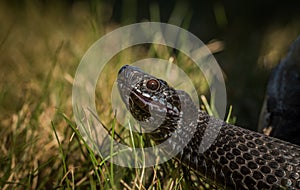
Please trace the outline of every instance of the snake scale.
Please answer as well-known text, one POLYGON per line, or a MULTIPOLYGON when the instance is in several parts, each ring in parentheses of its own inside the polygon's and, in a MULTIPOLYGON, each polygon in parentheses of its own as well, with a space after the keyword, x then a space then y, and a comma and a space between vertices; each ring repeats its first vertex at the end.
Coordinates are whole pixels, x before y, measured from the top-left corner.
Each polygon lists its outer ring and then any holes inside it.
MULTIPOLYGON (((173 132, 179 129, 182 135, 178 135, 179 141, 195 129, 192 137, 188 143, 176 157, 179 160, 186 166, 192 169, 200 176, 205 178, 214 183, 219 187, 226 189, 300 189, 300 147, 296 145, 230 124, 210 116, 198 108, 193 102, 188 94, 183 91, 177 90, 169 86, 167 82, 150 75, 144 72, 137 67, 125 65, 120 70, 118 74, 118 86, 121 97, 127 108, 135 119, 145 128, 157 125, 157 121, 163 118, 158 128, 154 129, 149 135, 157 144, 165 141, 171 136, 173 132), (216 137, 207 150, 202 152, 201 141, 209 140, 210 136, 205 134, 205 130, 210 128, 212 130, 219 129, 216 137), (196 117, 196 121, 191 119, 196 117)), ((171 149, 176 149, 177 147, 170 142, 171 149)))

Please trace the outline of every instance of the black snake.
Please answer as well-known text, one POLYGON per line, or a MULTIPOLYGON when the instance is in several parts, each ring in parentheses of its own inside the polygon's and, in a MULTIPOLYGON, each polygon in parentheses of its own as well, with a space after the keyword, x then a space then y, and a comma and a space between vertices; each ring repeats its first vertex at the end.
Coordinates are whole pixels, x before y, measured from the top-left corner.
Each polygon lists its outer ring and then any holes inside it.
POLYGON ((164 81, 148 74, 136 67, 126 65, 121 68, 118 75, 118 86, 121 97, 135 119, 139 121, 144 128, 150 128, 158 124, 160 119, 163 118, 158 128, 151 132, 150 136, 157 144, 167 140, 176 130, 180 129, 180 134, 177 138, 178 142, 170 142, 171 149, 175 149, 178 147, 171 145, 177 143, 191 133, 192 129, 195 129, 193 136, 177 157, 185 166, 194 170, 198 175, 206 178, 212 181, 219 186, 228 189, 300 189, 300 147, 296 145, 252 131, 235 126, 209 116, 195 105, 188 94, 183 91, 177 90, 171 87, 164 81), (205 134, 205 129, 210 129, 210 131, 219 130, 215 139, 210 147, 204 151, 200 144, 202 140, 209 140, 210 136, 205 134), (196 117, 196 122, 192 119, 196 117))

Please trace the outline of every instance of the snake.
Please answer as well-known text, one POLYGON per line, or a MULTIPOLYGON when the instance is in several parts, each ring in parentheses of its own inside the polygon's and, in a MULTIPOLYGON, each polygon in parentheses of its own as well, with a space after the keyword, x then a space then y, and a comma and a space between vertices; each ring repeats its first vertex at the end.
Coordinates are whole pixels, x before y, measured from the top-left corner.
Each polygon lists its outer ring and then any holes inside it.
POLYGON ((233 125, 209 115, 198 106, 193 101, 188 93, 184 91, 175 89, 165 81, 149 74, 145 72, 138 67, 129 65, 125 65, 120 68, 117 78, 118 88, 122 100, 131 114, 140 124, 143 129, 154 129, 148 133, 150 138, 156 143, 169 142, 170 147, 167 151, 177 151, 179 143, 187 141, 185 146, 181 148, 175 158, 181 162, 185 167, 211 182, 222 189, 300 189, 300 146, 257 132, 233 125), (191 139, 187 139, 190 135, 191 139))

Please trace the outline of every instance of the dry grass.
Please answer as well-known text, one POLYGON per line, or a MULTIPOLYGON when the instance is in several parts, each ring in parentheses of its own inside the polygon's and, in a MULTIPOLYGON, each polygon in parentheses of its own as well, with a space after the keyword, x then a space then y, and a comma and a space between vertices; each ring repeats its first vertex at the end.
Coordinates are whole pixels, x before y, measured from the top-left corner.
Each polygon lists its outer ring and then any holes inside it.
MULTIPOLYGON (((178 166, 172 162, 152 168, 136 169, 123 168, 112 165, 107 162, 102 162, 101 158, 91 152, 77 133, 72 117, 71 93, 73 78, 77 66, 81 58, 92 43, 104 34, 117 27, 114 23, 107 23, 112 8, 108 4, 92 2, 91 4, 79 2, 70 6, 66 3, 53 3, 49 4, 36 1, 27 1, 19 5, 12 3, 8 4, 1 2, 0 7, 0 65, 1 71, 0 76, 1 80, 0 87, 0 127, 0 189, 76 189, 166 189, 182 189, 186 183, 178 166)), ((141 48, 134 48, 112 60, 116 65, 104 69, 106 83, 99 81, 97 89, 101 91, 97 100, 98 109, 107 124, 111 126, 114 116, 109 104, 111 84, 113 84, 119 66, 141 57, 148 57, 150 52, 141 48), (137 57, 131 56, 138 51, 137 57)), ((167 51, 163 50, 157 50, 163 55, 168 56, 167 51)))
MULTIPOLYGON (((63 3, 44 5, 40 2, 24 2, 23 6, 14 6, 10 4, 0 3, 0 22, 1 28, 0 39, 1 81, 0 86, 1 116, 0 143, 1 147, 0 152, 0 188, 5 189, 38 189, 66 187, 70 188, 79 187, 101 187, 94 174, 94 168, 88 156, 88 152, 79 139, 73 136, 73 130, 59 112, 62 112, 72 118, 71 93, 72 77, 82 56, 89 46, 103 33, 110 30, 111 26, 104 26, 106 10, 102 15, 96 16, 87 4, 81 3, 76 4, 70 8, 63 3), (51 121, 56 130, 57 140, 51 125, 51 121)), ((104 9, 104 5, 96 3, 95 8, 104 9)), ((110 10, 107 5, 105 9, 110 10)))

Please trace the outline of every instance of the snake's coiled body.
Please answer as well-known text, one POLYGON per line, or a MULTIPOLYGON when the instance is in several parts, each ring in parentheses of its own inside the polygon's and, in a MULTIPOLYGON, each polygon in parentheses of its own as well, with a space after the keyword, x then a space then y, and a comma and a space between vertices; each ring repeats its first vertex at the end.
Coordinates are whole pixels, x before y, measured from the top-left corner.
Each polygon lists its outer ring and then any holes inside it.
MULTIPOLYGON (((222 121, 209 116, 195 106, 188 94, 182 91, 175 90, 164 81, 147 74, 136 67, 128 66, 123 66, 119 72, 118 79, 118 85, 121 96, 124 102, 131 113, 137 120, 141 122, 142 127, 149 127, 164 115, 164 119, 160 126, 151 133, 150 137, 158 143, 168 140, 175 130, 179 130, 182 135, 178 137, 178 142, 183 139, 179 139, 193 133, 192 137, 186 146, 180 152, 177 157, 185 166, 192 169, 199 175, 208 179, 219 187, 231 189, 300 189, 300 147, 290 143, 239 127, 228 124, 222 121), (207 148, 202 144, 211 140, 211 145, 207 148), (196 117, 196 123, 192 118, 196 117)), ((169 142, 171 147, 177 142, 169 142)), ((178 146, 173 146, 174 150, 178 146)))
MULTIPOLYGON (((287 187, 292 189, 296 189, 300 188, 300 147, 289 143, 232 125, 217 121, 214 123, 222 125, 221 129, 216 139, 209 149, 200 154, 197 152, 199 145, 199 140, 202 134, 196 133, 187 146, 183 150, 180 158, 182 162, 194 169, 201 175, 220 184, 225 188, 242 189, 280 189, 280 187, 287 187)), ((197 127, 204 128, 203 124, 197 127)))

